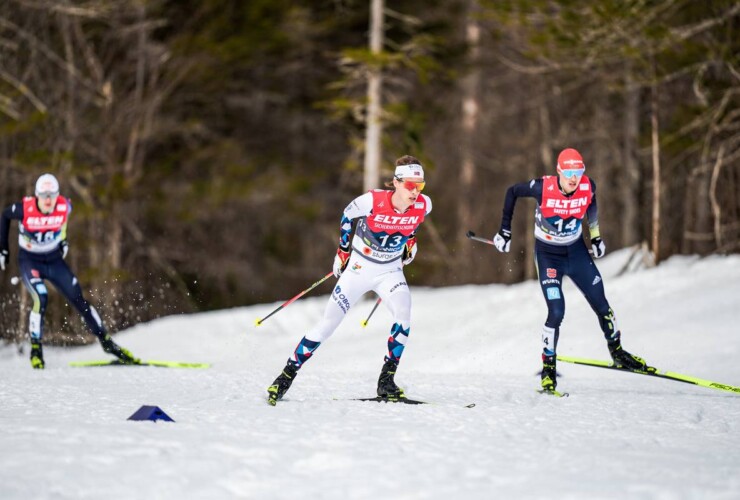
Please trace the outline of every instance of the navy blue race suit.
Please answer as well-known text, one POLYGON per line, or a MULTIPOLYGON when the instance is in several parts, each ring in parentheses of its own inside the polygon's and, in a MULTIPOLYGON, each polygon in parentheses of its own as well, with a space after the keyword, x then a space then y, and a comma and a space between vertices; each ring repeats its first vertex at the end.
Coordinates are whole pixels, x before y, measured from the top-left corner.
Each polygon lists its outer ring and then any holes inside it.
POLYGON ((94 307, 85 300, 78 280, 63 258, 66 241, 67 216, 71 211, 71 204, 63 197, 59 196, 54 211, 50 214, 41 214, 34 197, 26 197, 22 202, 12 204, 4 209, 0 218, 0 251, 8 252, 9 248, 8 236, 11 220, 19 220, 19 248, 18 262, 21 278, 26 288, 32 297, 33 303, 29 318, 29 331, 32 342, 40 343, 43 336, 43 320, 48 300, 48 294, 45 281, 50 282, 81 315, 91 332, 102 341, 107 334, 100 317, 94 307))
POLYGON ((546 176, 528 182, 515 184, 507 190, 503 211, 501 229, 510 231, 515 205, 518 198, 534 198, 538 203, 535 215, 535 258, 540 284, 548 309, 548 315, 543 330, 543 355, 550 356, 555 355, 560 326, 565 315, 565 302, 562 287, 563 277, 568 276, 583 294, 599 319, 600 326, 608 343, 618 342, 620 334, 613 313, 605 296, 603 281, 582 237, 582 223, 584 216, 588 218, 591 237, 599 237, 595 182, 583 175, 577 190, 570 194, 565 194, 560 188, 557 176, 546 176))

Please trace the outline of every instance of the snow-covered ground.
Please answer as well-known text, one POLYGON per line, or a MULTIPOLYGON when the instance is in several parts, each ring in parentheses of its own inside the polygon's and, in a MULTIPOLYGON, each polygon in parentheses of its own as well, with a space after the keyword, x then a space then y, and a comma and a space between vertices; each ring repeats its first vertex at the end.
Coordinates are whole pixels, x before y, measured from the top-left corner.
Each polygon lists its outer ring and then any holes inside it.
MULTIPOLYGON (((495 285, 413 290, 413 329, 396 379, 410 396, 437 403, 421 406, 359 402, 347 399, 372 396, 386 349, 390 315, 381 306, 366 329, 359 325, 375 301, 370 295, 353 309, 333 337, 324 343, 302 370, 284 401, 272 408, 265 403, 266 390, 305 331, 320 318, 328 296, 304 297, 256 328, 254 322, 280 303, 187 316, 167 317, 118 333, 114 338, 142 358, 213 363, 207 370, 136 367, 71 368, 68 361, 106 358, 97 345, 78 348, 45 348, 47 370, 37 371, 11 347, 0 348, 0 499, 224 499, 237 498, 376 499, 518 498, 628 499, 740 498, 740 395, 632 374, 560 363, 559 389, 570 392, 569 399, 537 394, 541 326, 547 313, 536 281, 510 286, 495 285), (133 422, 126 419, 143 405, 159 405, 176 423, 133 422)), ((676 257, 653 269, 615 276, 628 254, 621 250, 600 261, 609 300, 619 319, 625 347, 659 368, 739 386, 740 380, 740 256, 676 257)), ((560 354, 605 359, 609 356, 597 320, 582 297, 569 282, 565 290, 567 310, 559 345, 560 354)))

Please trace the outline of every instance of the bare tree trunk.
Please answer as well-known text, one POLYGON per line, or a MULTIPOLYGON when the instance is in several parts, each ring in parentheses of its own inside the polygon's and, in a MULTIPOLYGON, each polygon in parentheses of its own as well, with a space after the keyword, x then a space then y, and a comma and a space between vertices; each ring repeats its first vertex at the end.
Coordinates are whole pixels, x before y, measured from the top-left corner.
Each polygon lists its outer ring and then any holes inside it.
POLYGON ((693 170, 687 177, 685 184, 685 198, 683 201, 684 216, 683 221, 683 229, 681 245, 681 252, 687 254, 693 251, 694 240, 693 236, 694 218, 695 213, 693 209, 696 202, 696 175, 693 170))
POLYGON ((461 80, 462 102, 462 124, 460 181, 458 211, 458 234, 457 257, 459 261, 458 267, 460 281, 467 282, 473 277, 474 271, 471 261, 473 248, 465 236, 463 229, 469 226, 475 215, 473 211, 474 198, 473 193, 476 180, 475 142, 476 132, 479 126, 480 106, 480 84, 481 74, 478 63, 480 52, 480 28, 477 16, 479 7, 477 0, 469 0, 465 29, 466 33, 465 37, 470 51, 469 56, 470 68, 469 73, 461 80))
POLYGON ((653 81, 651 87, 651 123, 653 182, 652 224, 652 250, 654 255, 654 259, 656 266, 660 261, 660 233, 661 181, 660 158, 658 103, 658 97, 657 78, 655 72, 655 62, 653 59, 653 81))
POLYGON ((721 220, 722 210, 719 202, 717 198, 717 185, 719 174, 723 164, 724 148, 724 144, 719 149, 716 161, 712 171, 709 194, 714 221, 714 229, 715 245, 717 249, 721 249, 724 243, 723 241, 721 220))
POLYGON ((640 123, 639 119, 640 97, 639 89, 635 84, 631 72, 630 64, 625 70, 625 99, 623 157, 622 185, 621 195, 622 203, 622 241, 624 246, 631 246, 637 243, 639 239, 638 228, 639 195, 641 177, 637 153, 640 123))
MULTIPOLYGON (((381 148, 382 124, 381 120, 382 74, 380 67, 373 65, 369 68, 367 96, 368 100, 366 122, 366 133, 364 167, 364 190, 377 189, 380 183, 380 170, 381 148)), ((372 54, 380 54, 383 46, 384 0, 372 0, 370 22, 370 49, 372 54)))

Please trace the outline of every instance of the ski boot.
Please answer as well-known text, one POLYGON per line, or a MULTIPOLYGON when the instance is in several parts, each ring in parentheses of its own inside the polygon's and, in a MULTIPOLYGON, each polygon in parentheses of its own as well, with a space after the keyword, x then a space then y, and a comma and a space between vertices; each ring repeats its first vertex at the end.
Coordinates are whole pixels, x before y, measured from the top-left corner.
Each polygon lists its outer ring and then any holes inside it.
POLYGON ((130 351, 117 345, 111 338, 109 334, 105 334, 100 340, 101 345, 104 351, 117 357, 124 364, 140 364, 140 359, 134 357, 130 351))
POLYGON ((555 392, 557 384, 556 375, 556 356, 542 356, 543 365, 541 373, 541 386, 543 392, 555 392))
POLYGON ((382 398, 386 398, 390 400, 395 400, 405 398, 404 391, 395 384, 394 377, 398 366, 398 362, 386 358, 386 360, 383 366, 378 380, 377 395, 382 398))
POLYGON ((290 361, 285 367, 281 373, 267 389, 268 394, 268 398, 267 402, 272 406, 276 406, 277 402, 283 397, 290 387, 296 375, 298 370, 290 361))
POLYGON ((641 371, 646 372, 655 372, 655 368, 648 366, 645 360, 628 352, 623 349, 619 340, 615 341, 617 342, 608 343, 608 348, 615 367, 624 369, 641 371))
POLYGON ((33 369, 45 369, 45 363, 43 357, 43 350, 41 342, 32 342, 31 345, 30 359, 31 363, 33 369))

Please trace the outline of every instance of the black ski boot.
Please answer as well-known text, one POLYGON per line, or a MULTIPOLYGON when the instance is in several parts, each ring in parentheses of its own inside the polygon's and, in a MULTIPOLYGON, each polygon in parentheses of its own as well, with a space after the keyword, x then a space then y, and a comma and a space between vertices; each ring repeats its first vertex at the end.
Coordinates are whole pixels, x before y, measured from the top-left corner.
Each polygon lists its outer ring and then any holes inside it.
POLYGON ((281 373, 267 390, 268 394, 268 404, 275 406, 277 402, 283 397, 290 387, 297 373, 298 369, 289 361, 281 373))
POLYGON ((395 384, 394 377, 398 366, 398 362, 388 359, 386 359, 381 371, 378 382, 377 391, 377 395, 380 397, 390 399, 396 399, 405 398, 404 391, 395 384))
POLYGON ((43 357, 43 350, 41 342, 32 342, 31 345, 30 359, 31 363, 33 369, 45 369, 45 363, 43 357))
POLYGON ((550 392, 554 392, 557 385, 556 374, 556 356, 543 356, 542 358, 543 364, 541 375, 541 386, 543 391, 550 392))
POLYGON ((628 352, 623 349, 619 340, 615 341, 617 342, 608 343, 608 348, 611 356, 616 367, 631 370, 637 370, 647 372, 654 372, 655 368, 648 366, 645 360, 628 352))
POLYGON ((134 357, 130 351, 117 345, 111 338, 109 334, 106 334, 99 339, 102 347, 104 351, 115 356, 125 364, 140 364, 140 359, 134 357))

